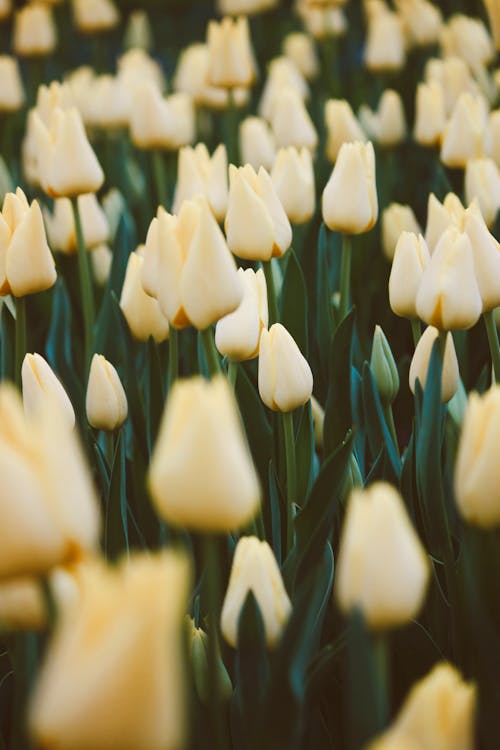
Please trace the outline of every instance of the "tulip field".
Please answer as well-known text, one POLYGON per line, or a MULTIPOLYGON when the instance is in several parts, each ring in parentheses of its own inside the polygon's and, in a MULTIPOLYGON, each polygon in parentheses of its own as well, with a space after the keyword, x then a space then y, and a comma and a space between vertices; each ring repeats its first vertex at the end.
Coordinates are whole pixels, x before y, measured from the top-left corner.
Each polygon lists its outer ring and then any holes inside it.
POLYGON ((0 750, 499 750, 500 739, 500 0, 0 0, 0 750))

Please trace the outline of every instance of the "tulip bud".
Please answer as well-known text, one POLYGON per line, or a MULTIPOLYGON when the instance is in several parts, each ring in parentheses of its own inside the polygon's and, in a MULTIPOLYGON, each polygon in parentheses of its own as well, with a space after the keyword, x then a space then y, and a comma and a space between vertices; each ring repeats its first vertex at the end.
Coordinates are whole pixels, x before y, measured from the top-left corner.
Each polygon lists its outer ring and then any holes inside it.
POLYGON ((125 317, 133 337, 140 341, 147 341, 151 335, 157 344, 169 338, 169 327, 168 320, 161 311, 158 301, 145 293, 142 285, 141 278, 144 259, 137 253, 131 253, 128 260, 126 273, 120 300, 120 307, 125 317))
POLYGON ((339 151, 343 143, 360 141, 361 142, 366 140, 365 135, 347 100, 341 100, 331 99, 326 102, 325 109, 325 121, 327 129, 327 136, 326 155, 329 161, 333 163, 337 160, 339 151))
POLYGON ((236 400, 228 381, 221 375, 209 382, 200 377, 176 381, 169 395, 148 472, 148 483, 154 504, 161 517, 171 524, 199 531, 224 533, 246 526, 254 516, 260 504, 261 490, 239 415, 236 400))
POLYGON ((376 141, 380 145, 386 147, 394 146, 403 141, 406 136, 406 124, 403 105, 400 95, 394 90, 387 89, 383 93, 379 102, 378 111, 374 112, 367 106, 361 106, 359 116, 362 124, 369 137, 376 141))
POLYGON ((294 32, 287 35, 283 42, 283 54, 293 62, 305 78, 310 80, 316 78, 319 72, 319 63, 314 41, 307 34, 300 32, 294 32))
POLYGON ((195 136, 194 110, 192 100, 187 94, 179 93, 163 99, 160 89, 152 81, 146 81, 140 85, 136 85, 133 90, 130 117, 130 131, 132 142, 140 149, 167 149, 174 150, 193 141, 195 136))
POLYGON ((441 59, 433 58, 428 61, 425 70, 425 82, 430 84, 433 80, 441 85, 444 98, 446 115, 450 115, 461 94, 466 92, 476 95, 478 92, 478 87, 465 61, 456 57, 451 57, 443 60, 441 59))
POLYGON ((0 582, 0 630, 4 631, 21 630, 42 630, 46 625, 47 619, 43 594, 39 583, 33 578, 23 577, 0 582))
POLYGON ((264 329, 261 334, 259 352, 258 387, 261 398, 268 408, 284 412, 289 412, 308 402, 312 395, 313 383, 313 378, 310 366, 301 353, 293 338, 283 325, 276 323, 268 331, 264 329))
POLYGON ((467 203, 471 203, 475 197, 478 200, 481 212, 488 227, 491 228, 494 224, 500 205, 500 172, 495 162, 491 159, 486 158, 484 159, 472 159, 467 162, 465 174, 465 197, 467 203))
POLYGON ((444 233, 439 241, 429 262, 423 272, 417 295, 416 309, 421 320, 442 330, 466 329, 471 327, 477 322, 482 310, 482 302, 475 274, 473 252, 469 238, 455 227, 449 227, 444 233))
POLYGON ((242 163, 251 165, 256 172, 261 166, 268 171, 270 171, 274 163, 276 155, 276 146, 273 135, 266 121, 262 118, 250 116, 246 118, 240 123, 239 132, 239 143, 242 163))
POLYGON ((0 295, 12 294, 16 298, 47 290, 53 286, 57 277, 54 261, 48 246, 41 211, 36 200, 29 205, 25 195, 21 189, 17 188, 16 193, 8 193, 5 197, 0 218, 0 295))
POLYGON ((257 174, 249 164, 240 168, 230 165, 229 174, 230 182, 228 206, 225 224, 228 245, 231 251, 240 258, 265 261, 275 257, 281 257, 290 246, 292 239, 291 226, 268 173, 261 167, 257 174))
POLYGON ((226 16, 219 24, 215 21, 209 21, 207 29, 208 63, 207 80, 212 85, 227 88, 239 86, 250 87, 254 81, 256 74, 254 57, 251 44, 248 20, 245 16, 234 20, 226 16))
POLYGON ((85 121, 88 125, 110 131, 117 131, 129 127, 131 104, 131 93, 127 89, 122 79, 108 74, 96 77, 92 80, 88 94, 91 102, 84 107, 85 121))
POLYGON ((113 365, 105 359, 104 355, 94 354, 91 364, 86 395, 86 412, 88 421, 93 428, 112 431, 119 428, 127 418, 128 412, 127 398, 118 374, 113 365))
MULTIPOLYGON (((188 618, 189 622, 188 626, 189 630, 190 654, 195 686, 198 697, 203 703, 208 703, 209 699, 210 691, 214 687, 210 685, 209 676, 209 636, 200 628, 195 627, 191 618, 188 618)), ((226 701, 230 699, 233 691, 231 680, 222 659, 218 653, 217 664, 217 677, 219 693, 221 699, 226 701)))
POLYGON ((448 193, 442 205, 433 193, 429 194, 427 221, 425 235, 425 239, 432 254, 440 238, 451 225, 463 230, 464 215, 465 209, 460 200, 454 193, 448 193))
POLYGON ((148 52, 154 47, 153 33, 148 14, 145 11, 139 10, 131 13, 128 20, 124 36, 123 45, 126 50, 134 49, 141 49, 148 52))
POLYGON ((34 354, 26 354, 21 368, 24 411, 28 418, 33 418, 40 410, 41 403, 48 398, 53 399, 59 403, 62 418, 66 421, 69 430, 75 426, 75 414, 70 400, 63 386, 43 357, 36 353, 34 354))
POLYGON ((474 72, 480 67, 486 66, 492 61, 494 54, 494 47, 486 28, 481 20, 457 13, 451 16, 441 31, 440 40, 443 57, 458 57, 464 60, 474 72))
POLYGON ((315 210, 315 186, 313 166, 311 152, 304 147, 300 151, 293 147, 289 147, 278 152, 271 174, 272 180, 277 194, 290 221, 295 224, 301 224, 311 220, 315 210))
POLYGON ((303 100, 307 99, 310 93, 308 83, 300 71, 290 59, 282 56, 273 59, 270 63, 268 69, 268 75, 263 90, 258 109, 258 115, 268 121, 270 121, 274 111, 278 95, 284 90, 288 88, 294 89, 300 98, 303 100))
POLYGON ((483 0, 486 8, 496 50, 500 51, 500 8, 496 0, 483 0))
POLYGON ((373 146, 370 142, 366 144, 358 143, 344 143, 341 148, 335 165, 329 180, 323 192, 322 201, 323 220, 329 229, 347 234, 360 234, 368 231, 375 225, 378 215, 378 203, 375 179, 375 157, 373 146))
POLYGON ((416 108, 414 131, 414 137, 416 142, 423 146, 434 146, 439 144, 446 124, 446 116, 443 90, 440 84, 436 80, 429 83, 418 83, 416 93, 416 108))
POLYGON ((468 400, 459 445, 455 469, 455 496, 459 512, 467 522, 483 528, 491 528, 500 525, 499 467, 497 446, 500 433, 500 386, 494 385, 485 394, 470 393, 468 400))
POLYGON ((424 549, 411 523, 400 495, 395 488, 385 482, 378 482, 365 489, 353 490, 349 499, 340 545, 337 567, 336 585, 334 589, 337 600, 344 613, 349 613, 359 607, 368 626, 372 628, 382 629, 403 625, 415 617, 423 604, 429 577, 429 566, 424 549))
POLYGON ((430 260, 429 250, 423 236, 403 231, 397 243, 389 280, 389 299, 391 308, 396 315, 411 319, 418 318, 416 307, 417 294, 424 269, 426 268, 430 260))
POLYGON ((392 261, 394 257, 396 247, 402 233, 407 232, 417 235, 421 234, 422 230, 416 218, 412 208, 409 206, 396 203, 392 203, 382 212, 382 225, 381 230, 383 251, 388 260, 392 261))
POLYGON ((398 370, 388 341, 381 327, 377 325, 375 329, 371 353, 370 365, 380 396, 382 403, 387 406, 393 403, 399 391, 400 384, 398 370))
POLYGON ((320 450, 323 448, 324 427, 325 411, 315 397, 312 394, 311 399, 311 408, 314 431, 315 443, 315 447, 320 450))
POLYGON ((241 537, 237 545, 234 554, 230 577, 221 613, 221 630, 225 639, 233 648, 237 648, 238 640, 238 625, 241 612, 248 594, 251 590, 256 600, 262 617, 267 646, 272 647, 278 643, 292 610, 292 605, 285 589, 282 577, 277 563, 270 546, 266 541, 261 541, 256 537, 241 537))
MULTIPOLYGON (((415 394, 415 384, 418 379, 423 390, 425 388, 433 345, 439 334, 436 328, 429 326, 425 330, 416 347, 410 367, 409 376, 409 382, 410 390, 415 394)), ((452 335, 447 333, 442 369, 441 384, 441 399, 443 403, 448 402, 454 395, 457 389, 459 381, 459 368, 452 335)))
MULTIPOLYGON (((68 254, 76 253, 78 248, 73 212, 70 200, 66 197, 54 201, 54 211, 52 215, 47 211, 45 215, 49 240, 53 249, 68 254)), ((110 237, 110 230, 106 215, 93 192, 83 195, 79 195, 77 199, 85 246, 88 251, 108 241, 110 237)))
POLYGON ((166 90, 166 83, 161 65, 143 50, 139 49, 132 49, 123 54, 117 61, 118 76, 123 82, 126 88, 131 90, 147 81, 153 83, 160 92, 166 90))
MULTIPOLYGON (((197 43, 189 46, 181 52, 173 82, 174 91, 187 93, 196 104, 214 109, 225 109, 229 103, 229 94, 228 89, 209 85, 207 81, 209 61, 208 45, 197 43)), ((237 87, 232 90, 233 104, 237 107, 245 106, 248 100, 249 90, 243 87, 237 87)))
POLYGON ((271 127, 278 148, 293 146, 297 148, 306 148, 313 152, 317 148, 318 136, 313 122, 300 95, 293 88, 285 87, 277 93, 271 115, 271 127))
POLYGON ((396 13, 386 10, 377 14, 369 21, 365 53, 365 65, 369 71, 379 72, 399 70, 404 66, 406 59, 405 42, 402 22, 396 13))
POLYGON ((73 0, 73 9, 75 24, 79 31, 85 34, 92 34, 104 32, 114 28, 120 23, 120 14, 115 4, 110 0, 73 0))
POLYGON ((16 58, 5 55, 0 55, 0 112, 15 112, 22 108, 24 101, 24 90, 18 64, 16 58))
POLYGON ((488 229, 476 202, 473 202, 469 208, 464 212, 463 219, 464 229, 470 241, 473 252, 475 273, 482 302, 482 312, 492 310, 500 305, 500 245, 488 229))
POLYGON ((396 6, 399 15, 403 22, 405 31, 410 43, 415 46, 425 46, 434 44, 438 42, 443 22, 442 14, 439 8, 427 0, 396 0, 396 6))
POLYGON ((251 269, 238 268, 238 274, 243 282, 244 292, 243 299, 237 309, 217 322, 215 334, 215 343, 220 353, 232 361, 244 361, 258 356, 261 331, 268 326, 268 310, 266 281, 262 268, 255 272, 251 269))
POLYGON ((219 145, 211 158, 204 143, 198 143, 194 149, 187 146, 179 150, 177 179, 172 212, 178 214, 184 200, 193 199, 198 193, 205 196, 216 218, 220 222, 224 220, 227 209, 228 191, 228 169, 226 148, 224 144, 219 145))
POLYGON ((488 142, 488 109, 482 97, 473 97, 469 92, 460 95, 454 107, 450 118, 443 131, 440 157, 442 162, 449 167, 464 168, 468 160, 483 156, 488 142))
POLYGON ((116 567, 108 568, 100 560, 89 564, 79 580, 80 593, 73 606, 63 609, 36 683, 29 710, 29 729, 36 745, 42 747, 53 745, 58 747, 103 748, 110 750, 161 748, 167 750, 186 746, 185 673, 183 655, 183 626, 190 586, 190 570, 186 557, 177 550, 153 554, 132 556, 116 567), (168 596, 160 596, 157 592, 168 592, 168 596))
POLYGON ((50 7, 41 3, 34 3, 25 6, 16 12, 14 23, 12 46, 15 54, 21 57, 36 57, 50 55, 55 49, 57 42, 57 32, 50 7))
POLYGON ((87 138, 81 117, 75 107, 65 112, 56 106, 52 115, 49 130, 35 113, 34 120, 38 167, 38 174, 43 190, 52 197, 75 197, 84 193, 95 193, 101 186, 104 180, 104 174, 95 154, 87 138))

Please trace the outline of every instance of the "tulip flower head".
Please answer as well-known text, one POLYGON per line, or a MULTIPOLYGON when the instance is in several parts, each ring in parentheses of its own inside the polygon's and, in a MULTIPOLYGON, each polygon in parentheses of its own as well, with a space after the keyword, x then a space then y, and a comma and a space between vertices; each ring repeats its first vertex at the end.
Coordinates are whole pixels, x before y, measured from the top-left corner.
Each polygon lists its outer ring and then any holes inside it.
MULTIPOLYGON (((410 389, 414 394, 417 378, 423 390, 425 388, 430 360, 434 343, 439 335, 439 331, 430 325, 425 330, 416 347, 411 363, 409 373, 409 383, 410 389)), ((441 388, 441 401, 446 404, 454 395, 459 383, 459 367, 452 336, 449 332, 446 337, 446 341, 442 365, 441 388)))
POLYGON ((220 353, 232 361, 241 361, 254 358, 258 355, 261 332, 268 324, 268 306, 266 281, 262 268, 255 272, 251 268, 244 270, 240 268, 238 273, 243 283, 244 291, 243 299, 237 309, 217 322, 215 334, 215 343, 220 353))
POLYGON ((48 398, 56 400, 59 404, 62 417, 67 421, 68 429, 72 429, 75 424, 75 414, 70 400, 63 386, 52 370, 47 362, 41 355, 27 353, 24 359, 21 372, 22 380, 22 390, 24 410, 29 419, 33 417, 40 411, 41 404, 48 398))
POLYGON ((307 361, 302 354, 293 338, 283 325, 276 323, 268 330, 262 330, 260 341, 259 356, 258 385, 261 398, 267 407, 276 411, 289 412, 308 402, 312 395, 313 383, 312 371, 307 361))

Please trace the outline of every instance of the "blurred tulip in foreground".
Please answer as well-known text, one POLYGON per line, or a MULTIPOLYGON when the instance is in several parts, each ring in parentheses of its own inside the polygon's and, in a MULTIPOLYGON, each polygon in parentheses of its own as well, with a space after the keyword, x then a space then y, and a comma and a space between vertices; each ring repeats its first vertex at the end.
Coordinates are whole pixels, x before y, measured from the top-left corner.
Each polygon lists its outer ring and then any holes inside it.
POLYGON ((33 418, 39 412, 44 401, 48 398, 54 399, 59 404, 61 415, 67 423, 69 430, 75 426, 75 414, 70 400, 61 382, 56 376, 46 360, 40 355, 36 353, 32 354, 27 353, 24 359, 21 372, 22 378, 22 391, 24 410, 28 418, 33 418))

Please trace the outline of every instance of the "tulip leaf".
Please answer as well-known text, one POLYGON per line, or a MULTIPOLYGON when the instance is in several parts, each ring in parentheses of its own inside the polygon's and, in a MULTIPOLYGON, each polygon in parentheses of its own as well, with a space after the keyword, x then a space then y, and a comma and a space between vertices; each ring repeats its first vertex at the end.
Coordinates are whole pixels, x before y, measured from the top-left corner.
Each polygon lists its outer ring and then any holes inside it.
POLYGON ((329 377, 329 385, 325 411, 324 434, 324 450, 326 456, 330 456, 344 438, 352 423, 351 388, 351 366, 352 344, 355 316, 354 308, 343 320, 336 330, 331 343, 330 352, 329 377))
POLYGON ((304 276, 294 251, 292 248, 288 254, 288 260, 282 288, 281 315, 281 322, 293 337, 304 357, 308 358, 309 353, 308 340, 308 330, 307 291, 304 276))
POLYGON ((314 430, 312 416, 311 404, 310 401, 303 407, 297 433, 295 446, 297 481, 297 500, 299 505, 302 505, 304 500, 309 492, 312 479, 312 475, 314 455, 314 430))
POLYGON ((124 550, 129 548, 127 506, 126 452, 124 433, 123 429, 118 432, 117 437, 110 480, 110 485, 106 505, 106 511, 104 545, 105 554, 108 559, 116 559, 124 550))
POLYGON ((147 343, 147 374, 145 394, 146 414, 148 445, 149 453, 151 451, 157 436, 165 399, 164 388, 164 380, 162 376, 158 346, 154 340, 150 337, 147 343))
POLYGON ((281 552, 282 539, 281 520, 279 493, 276 475, 272 461, 270 460, 268 470, 269 504, 271 519, 272 541, 273 552, 280 566, 282 557, 281 552))
POLYGON ((83 392, 82 385, 76 373, 73 359, 72 346, 72 314, 69 296, 63 279, 59 277, 54 288, 52 315, 45 350, 48 361, 54 371, 62 381, 79 418, 83 418, 83 392))
POLYGON ((396 450, 384 413, 377 387, 369 365, 366 361, 363 366, 362 383, 363 402, 366 428, 372 454, 377 455, 383 445, 388 455, 391 470, 398 484, 401 473, 401 462, 396 450))
POLYGON ((272 431, 261 400, 243 365, 240 365, 235 390, 241 415, 254 461, 258 470, 263 487, 267 484, 269 462, 272 456, 272 431))
POLYGON ((0 333, 0 372, 2 380, 14 380, 14 352, 15 330, 15 322, 4 303, 1 308, 0 313, 1 318, 0 333))
POLYGON ((334 328, 334 320, 332 304, 332 290, 329 279, 328 256, 328 231, 323 222, 319 231, 317 263, 316 297, 316 330, 320 360, 326 373, 328 366, 328 355, 330 350, 331 340, 334 328))

